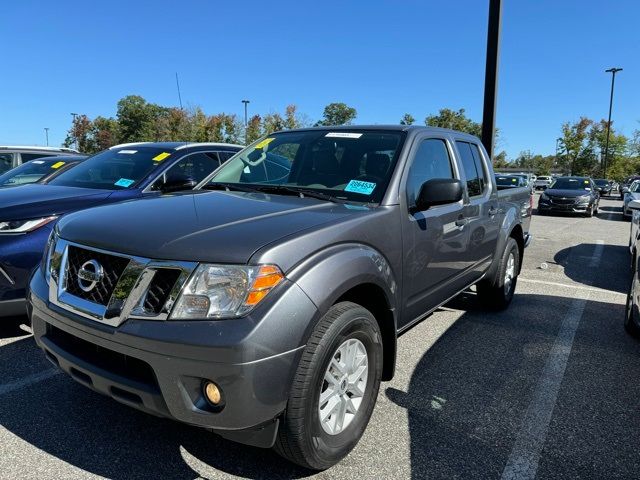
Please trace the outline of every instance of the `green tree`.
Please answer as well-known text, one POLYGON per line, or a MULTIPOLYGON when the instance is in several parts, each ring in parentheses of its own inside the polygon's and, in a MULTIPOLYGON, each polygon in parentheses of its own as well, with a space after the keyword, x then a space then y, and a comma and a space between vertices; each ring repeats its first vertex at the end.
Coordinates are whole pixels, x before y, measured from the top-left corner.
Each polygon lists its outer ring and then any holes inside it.
POLYGON ((92 131, 93 125, 91 121, 85 114, 75 116, 70 129, 62 145, 69 148, 77 146, 77 147, 80 152, 92 153, 96 151, 96 147, 93 140, 92 131))
POLYGON ((330 103, 324 108, 323 115, 323 119, 316 123, 317 126, 327 126, 350 125, 357 116, 357 112, 355 108, 350 107, 344 103, 330 103))
POLYGON ((175 120, 176 115, 169 112, 171 109, 154 104, 148 103, 143 97, 136 95, 130 95, 121 99, 117 105, 117 117, 119 128, 119 143, 146 141, 155 141, 166 134, 167 124, 171 122, 171 119, 167 118, 173 115, 175 120), (158 117, 166 117, 161 119, 158 117))
POLYGON ((246 132, 246 143, 249 144, 253 142, 262 136, 261 128, 262 122, 260 115, 253 115, 248 121, 246 132))
POLYGON ((564 170, 570 170, 573 175, 590 174, 598 164, 594 152, 593 138, 590 134, 589 130, 594 121, 582 116, 577 122, 565 122, 562 126, 562 132, 560 144, 560 150, 563 154, 562 158, 564 170))
POLYGON ((472 120, 466 116, 465 109, 462 108, 457 111, 452 110, 448 108, 439 109, 438 115, 430 115, 425 118, 425 124, 428 126, 438 127, 456 130, 471 134, 480 137, 481 135, 482 128, 481 124, 472 120))
POLYGON ((493 162, 493 168, 495 169, 499 169, 506 168, 511 166, 507 159, 507 154, 504 150, 502 151, 496 155, 494 155, 493 162))
MULTIPOLYGON (((118 143, 118 122, 113 118, 109 117, 109 118, 98 116, 93 120, 91 134, 93 138, 95 152, 104 150, 118 143)), ((95 153, 92 151, 87 151, 87 153, 95 153)))
POLYGON ((400 122, 401 125, 411 125, 415 123, 415 119, 411 114, 407 113, 405 113, 401 119, 400 122))

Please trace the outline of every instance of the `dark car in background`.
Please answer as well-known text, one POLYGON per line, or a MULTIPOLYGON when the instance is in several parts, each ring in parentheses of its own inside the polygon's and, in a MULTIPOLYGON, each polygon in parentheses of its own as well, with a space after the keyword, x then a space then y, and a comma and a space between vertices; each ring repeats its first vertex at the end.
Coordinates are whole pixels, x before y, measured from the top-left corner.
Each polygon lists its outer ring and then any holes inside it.
POLYGON ((608 195, 610 195, 612 190, 612 186, 610 181, 606 179, 594 179, 594 182, 598 191, 601 196, 608 195))
POLYGON ((496 185, 498 190, 522 187, 528 187, 528 184, 526 180, 523 176, 515 175, 495 175, 496 185))
POLYGON ((553 184, 541 194, 538 205, 538 213, 542 214, 547 213, 580 213, 590 217, 598 213, 600 196, 593 180, 589 177, 560 177, 555 180, 553 184))
POLYGON ((25 297, 29 274, 39 262, 52 229, 61 215, 69 212, 109 203, 139 198, 154 197, 182 190, 190 190, 243 147, 237 145, 225 144, 188 144, 182 143, 141 143, 116 146, 95 155, 59 175, 45 184, 29 184, 14 188, 0 189, 0 317, 25 313, 25 297))
POLYGON ((36 159, 53 156, 80 154, 77 150, 69 148, 59 147, 17 146, 0 146, 0 174, 29 161, 36 159))
POLYGON ((0 175, 0 188, 11 187, 33 183, 47 183, 52 179, 83 161, 88 156, 75 155, 71 156, 58 156, 41 158, 29 161, 0 175))

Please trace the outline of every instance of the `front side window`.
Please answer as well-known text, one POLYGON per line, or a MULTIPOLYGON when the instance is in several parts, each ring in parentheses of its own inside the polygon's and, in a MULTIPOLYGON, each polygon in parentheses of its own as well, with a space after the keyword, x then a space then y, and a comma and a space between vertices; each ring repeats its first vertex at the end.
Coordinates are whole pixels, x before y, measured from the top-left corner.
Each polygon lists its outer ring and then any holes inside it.
POLYGON ((48 183, 52 185, 97 189, 118 190, 134 188, 141 182, 147 178, 165 162, 170 161, 172 152, 158 147, 133 146, 110 150, 106 150, 89 158, 77 166, 64 172, 48 183))
POLYGON ((54 173, 59 168, 63 167, 68 162, 52 159, 45 159, 41 160, 36 160, 25 163, 1 175, 0 176, 0 186, 19 185, 29 183, 33 183, 38 181, 45 176, 54 173))
POLYGON ((296 131, 277 133, 256 142, 243 150, 222 166, 201 188, 213 189, 234 187, 239 190, 252 190, 294 195, 306 192, 310 197, 314 193, 335 201, 380 202, 389 183, 406 135, 403 131, 369 130, 345 130, 316 129, 304 131, 296 131))
POLYGON ((422 141, 410 167, 407 180, 407 201, 409 206, 413 206, 423 184, 427 181, 434 179, 449 179, 454 178, 451 162, 447 147, 444 140, 435 138, 422 141))
POLYGON ((487 181, 487 177, 485 172, 477 145, 461 141, 456 141, 466 179, 468 193, 469 197, 481 196, 485 189, 487 181))

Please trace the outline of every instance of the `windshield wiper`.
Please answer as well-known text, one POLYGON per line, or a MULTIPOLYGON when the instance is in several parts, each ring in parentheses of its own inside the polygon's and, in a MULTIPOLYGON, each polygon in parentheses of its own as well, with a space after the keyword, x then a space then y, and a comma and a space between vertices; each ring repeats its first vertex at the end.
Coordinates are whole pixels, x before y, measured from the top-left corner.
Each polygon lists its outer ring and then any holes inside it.
POLYGON ((214 183, 208 183, 201 188, 208 190, 218 190, 235 191, 250 192, 250 193, 258 191, 255 187, 242 184, 235 183, 217 182, 214 183))
POLYGON ((282 185, 254 185, 255 190, 263 192, 267 192, 286 195, 294 195, 302 198, 309 197, 332 202, 335 203, 342 203, 341 200, 331 195, 316 191, 316 190, 300 188, 282 185))

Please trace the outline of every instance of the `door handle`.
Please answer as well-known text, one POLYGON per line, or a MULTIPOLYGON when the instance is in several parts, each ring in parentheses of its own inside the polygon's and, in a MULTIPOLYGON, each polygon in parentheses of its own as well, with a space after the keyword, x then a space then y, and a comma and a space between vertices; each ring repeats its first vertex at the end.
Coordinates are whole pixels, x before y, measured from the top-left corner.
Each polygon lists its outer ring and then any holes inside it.
POLYGON ((498 209, 492 206, 491 206, 488 211, 489 216, 494 216, 498 213, 498 209))
POLYGON ((455 224, 456 226, 461 228, 468 224, 468 219, 464 218, 458 218, 455 222, 455 224))

